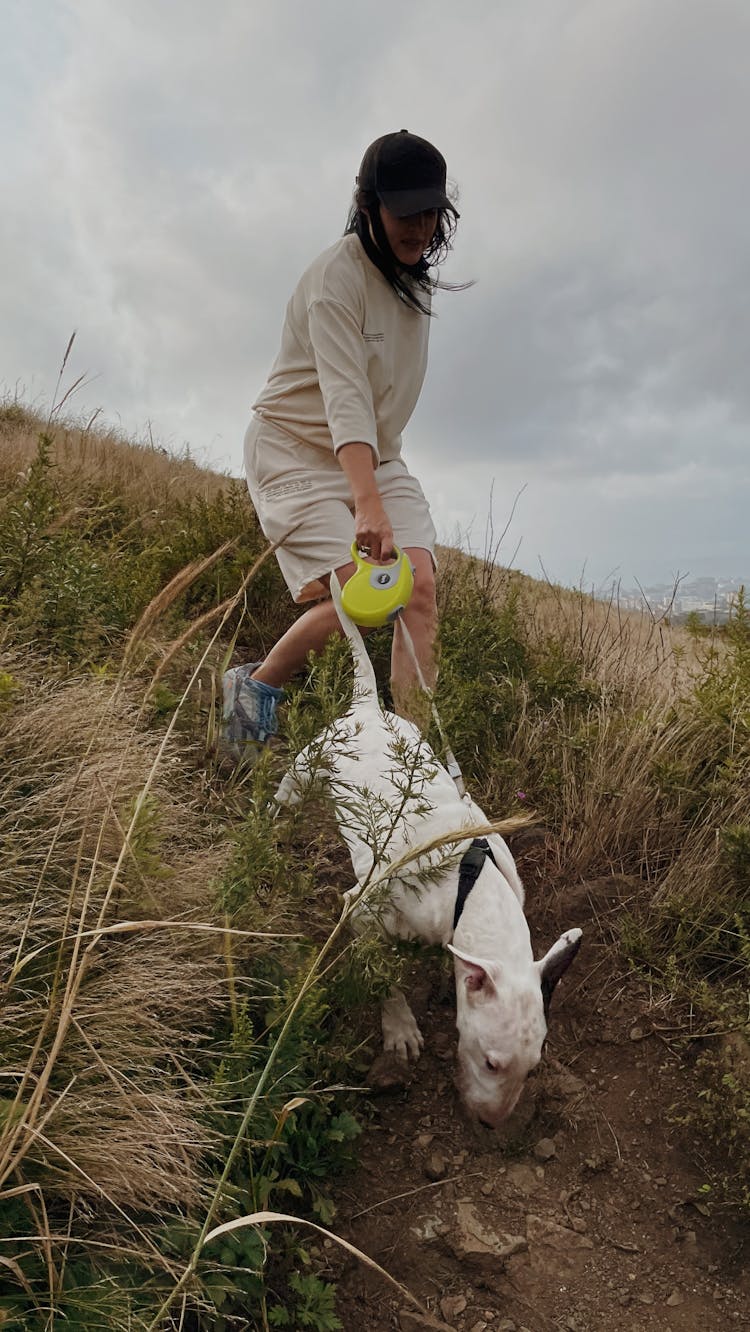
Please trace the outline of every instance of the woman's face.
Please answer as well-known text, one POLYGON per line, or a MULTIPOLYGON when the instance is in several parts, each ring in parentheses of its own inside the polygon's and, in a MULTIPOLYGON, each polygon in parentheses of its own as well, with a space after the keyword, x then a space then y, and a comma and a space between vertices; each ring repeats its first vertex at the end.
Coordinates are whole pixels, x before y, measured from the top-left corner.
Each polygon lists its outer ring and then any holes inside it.
POLYGON ((402 217, 395 216, 381 202, 380 212, 384 230, 392 251, 399 263, 406 266, 416 265, 420 260, 432 241, 436 229, 438 213, 436 208, 402 217))

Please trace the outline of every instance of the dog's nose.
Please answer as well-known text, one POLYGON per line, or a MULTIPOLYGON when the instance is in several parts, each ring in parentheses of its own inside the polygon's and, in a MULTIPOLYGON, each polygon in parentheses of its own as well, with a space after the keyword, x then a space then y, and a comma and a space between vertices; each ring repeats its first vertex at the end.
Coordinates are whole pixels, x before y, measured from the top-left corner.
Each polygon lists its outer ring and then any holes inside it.
POLYGON ((495 1126, 486 1120, 479 1116, 479 1122, 483 1127, 494 1131, 495 1126))

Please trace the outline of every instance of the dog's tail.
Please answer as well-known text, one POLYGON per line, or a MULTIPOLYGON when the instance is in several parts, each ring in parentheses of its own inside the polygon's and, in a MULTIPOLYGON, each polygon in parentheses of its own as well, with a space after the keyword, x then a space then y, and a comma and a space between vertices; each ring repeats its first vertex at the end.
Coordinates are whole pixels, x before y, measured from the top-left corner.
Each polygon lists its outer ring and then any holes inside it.
POLYGON ((341 599, 341 589, 335 572, 333 570, 330 576, 330 590, 333 601, 342 629, 350 644, 355 666, 355 699, 359 701, 365 699, 377 699, 377 687, 375 673, 361 633, 356 625, 344 611, 341 599))

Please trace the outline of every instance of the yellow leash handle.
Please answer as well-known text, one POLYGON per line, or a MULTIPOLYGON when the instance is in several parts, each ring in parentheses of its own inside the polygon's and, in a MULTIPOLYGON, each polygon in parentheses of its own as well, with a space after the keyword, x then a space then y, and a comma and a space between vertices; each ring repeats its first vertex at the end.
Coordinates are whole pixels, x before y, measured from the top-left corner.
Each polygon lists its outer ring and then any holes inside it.
POLYGON ((407 605, 412 593, 414 580, 413 570, 407 556, 396 546, 394 561, 386 565, 373 564, 363 559, 355 541, 351 547, 352 557, 357 567, 354 573, 342 587, 342 605, 345 612, 356 624, 371 628, 378 627, 393 621, 400 611, 407 605))

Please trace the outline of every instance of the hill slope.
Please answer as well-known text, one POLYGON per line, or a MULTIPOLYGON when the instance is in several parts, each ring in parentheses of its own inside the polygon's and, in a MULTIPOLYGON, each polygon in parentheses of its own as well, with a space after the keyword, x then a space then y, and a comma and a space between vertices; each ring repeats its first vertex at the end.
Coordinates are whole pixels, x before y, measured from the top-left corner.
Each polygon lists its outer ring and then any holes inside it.
MULTIPOLYGON (((441 717, 472 789, 490 817, 533 807, 540 826, 515 842, 538 954, 568 925, 585 926, 586 947, 559 998, 546 1063, 503 1139, 476 1139, 462 1123, 451 1083, 453 1020, 444 970, 370 941, 328 940, 351 870, 323 803, 272 820, 265 804, 287 758, 344 708, 350 677, 346 652, 335 643, 289 695, 282 740, 252 774, 227 770, 216 750, 217 680, 226 661, 258 658, 294 615, 241 485, 164 453, 8 405, 0 411, 0 893, 4 1018, 0 1040, 0 1322, 35 1329, 51 1309, 71 1327, 392 1327, 419 1327, 382 1282, 307 1241, 302 1228, 248 1228, 203 1248, 209 1226, 269 1207, 311 1218, 353 1238, 428 1305, 456 1327, 600 1328, 727 1327, 740 1310, 750 1108, 746 1004, 750 927, 750 634, 743 606, 721 640, 695 639, 448 550, 441 560, 441 717), (380 992, 407 967, 414 967, 432 1043, 409 1088, 384 1101, 364 1091, 380 992), (502 1257, 492 1246, 509 1233, 516 1251, 502 1257), (475 1251, 478 1234, 490 1235, 489 1254, 475 1251)), ((368 640, 380 679, 387 675, 388 634, 368 640)))

